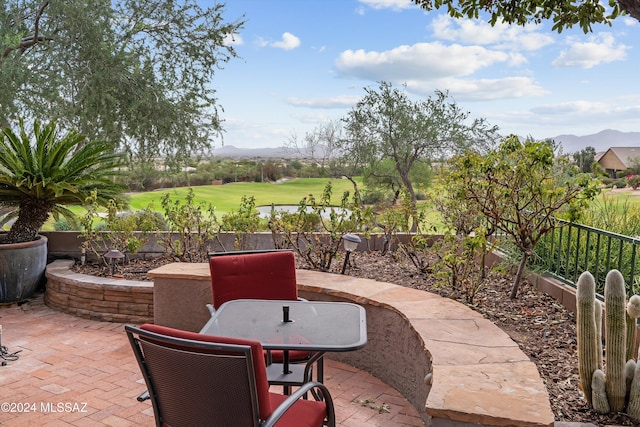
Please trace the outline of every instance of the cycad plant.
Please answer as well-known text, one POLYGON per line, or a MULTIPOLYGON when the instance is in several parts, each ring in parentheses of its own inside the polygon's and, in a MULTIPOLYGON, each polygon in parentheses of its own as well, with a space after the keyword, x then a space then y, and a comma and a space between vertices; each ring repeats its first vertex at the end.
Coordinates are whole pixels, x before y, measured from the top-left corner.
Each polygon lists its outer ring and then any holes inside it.
POLYGON ((19 133, 15 133, 10 127, 4 127, 1 132, 2 142, 0 146, 0 206, 7 210, 1 223, 16 218, 3 243, 18 243, 36 240, 38 231, 52 214, 57 219, 60 215, 74 222, 74 215, 66 206, 84 205, 89 197, 96 192, 98 204, 106 205, 109 200, 121 198, 123 187, 114 181, 114 177, 120 173, 121 156, 113 151, 112 145, 105 141, 87 140, 85 136, 71 130, 65 136, 60 136, 53 121, 45 125, 34 121, 32 133, 25 129, 24 119, 19 121, 19 133))

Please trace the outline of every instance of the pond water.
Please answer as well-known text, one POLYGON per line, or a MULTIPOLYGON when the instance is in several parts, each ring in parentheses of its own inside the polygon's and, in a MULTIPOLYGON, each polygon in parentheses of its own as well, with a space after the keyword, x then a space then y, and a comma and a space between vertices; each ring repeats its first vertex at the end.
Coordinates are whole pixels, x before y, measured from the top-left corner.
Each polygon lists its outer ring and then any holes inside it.
MULTIPOLYGON (((299 210, 299 205, 262 205, 255 208, 259 211, 261 218, 269 218, 272 208, 277 212, 295 213, 299 210)), ((338 213, 346 212, 348 214, 351 212, 347 209, 336 207, 330 207, 325 209, 321 213, 321 217, 325 218, 329 218, 330 214, 332 210, 338 213)), ((312 207, 307 207, 306 210, 307 213, 312 213, 313 211, 312 207)))

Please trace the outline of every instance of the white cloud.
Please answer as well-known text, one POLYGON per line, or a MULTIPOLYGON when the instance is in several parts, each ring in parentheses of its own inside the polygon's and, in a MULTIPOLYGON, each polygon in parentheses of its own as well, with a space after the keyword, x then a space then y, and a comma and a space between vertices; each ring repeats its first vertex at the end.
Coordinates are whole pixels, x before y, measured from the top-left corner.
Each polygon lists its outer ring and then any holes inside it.
POLYGON ((399 10, 417 7, 411 0, 358 0, 362 3, 374 9, 386 9, 399 10))
POLYGON ((569 39, 570 48, 562 51, 558 57, 551 64, 557 67, 579 67, 588 69, 600 64, 613 62, 622 60, 626 58, 627 46, 623 44, 616 44, 614 36, 610 33, 601 33, 589 37, 588 41, 582 42, 574 38, 569 39))
POLYGON ((361 78, 374 81, 385 80, 395 81, 416 80, 427 80, 452 76, 464 76, 499 62, 506 62, 511 59, 508 54, 493 50, 489 50, 479 46, 444 45, 438 42, 432 43, 419 43, 409 46, 405 45, 383 52, 356 50, 349 50, 342 52, 335 62, 335 68, 341 76, 361 78))
POLYGON ((320 98, 288 98, 286 102, 292 105, 313 108, 349 108, 355 105, 360 100, 360 96, 348 96, 340 96, 320 98))
POLYGON ((299 38, 289 32, 285 32, 282 36, 282 40, 277 42, 270 43, 270 46, 277 48, 280 48, 286 50, 292 50, 300 46, 301 42, 299 38))
POLYGON ((447 90, 456 100, 465 101, 477 101, 521 98, 525 97, 542 96, 549 93, 534 80, 528 77, 508 77, 499 79, 467 79, 445 78, 432 82, 427 82, 411 81, 407 82, 407 89, 412 92, 422 96, 430 96, 436 89, 447 90))
POLYGON ((486 22, 468 19, 454 19, 446 15, 440 15, 433 20, 432 25, 434 36, 441 39, 459 42, 464 44, 485 45, 491 45, 505 49, 510 49, 532 51, 538 50, 554 42, 553 36, 540 33, 541 26, 531 25, 524 27, 499 23, 493 26, 486 22))
POLYGON ((545 105, 531 109, 534 113, 547 116, 554 116, 556 115, 568 117, 572 116, 589 117, 594 117, 601 119, 606 116, 611 117, 628 117, 632 116, 636 117, 640 112, 640 104, 632 105, 622 105, 616 102, 595 102, 589 101, 577 100, 575 101, 545 105))
POLYGON ((236 34, 227 34, 224 38, 224 44, 227 45, 237 46, 242 45, 244 44, 244 40, 240 34, 234 33, 236 34))

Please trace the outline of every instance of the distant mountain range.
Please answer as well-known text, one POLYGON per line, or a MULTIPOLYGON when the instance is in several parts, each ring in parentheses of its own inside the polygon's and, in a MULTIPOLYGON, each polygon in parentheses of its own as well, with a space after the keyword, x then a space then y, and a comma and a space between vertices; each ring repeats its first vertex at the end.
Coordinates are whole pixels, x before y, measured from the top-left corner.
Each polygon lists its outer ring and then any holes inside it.
POLYGON ((595 134, 583 136, 567 135, 561 135, 551 138, 562 147, 563 153, 573 153, 581 150, 589 146, 595 148, 596 152, 602 152, 611 147, 640 147, 640 132, 622 132, 614 130, 604 130, 595 134))
MULTIPOLYGON (((640 147, 640 132, 622 132, 614 130, 604 130, 595 134, 582 136, 570 135, 561 135, 549 138, 554 140, 557 144, 561 146, 562 152, 566 154, 579 151, 589 146, 593 147, 598 152, 606 151, 609 147, 640 147)), ((309 152, 305 152, 305 150, 297 150, 286 147, 262 148, 239 148, 234 146, 226 145, 213 150, 213 155, 217 157, 236 158, 285 158, 289 159, 302 158, 308 158, 312 157, 309 152)), ((316 153, 316 157, 321 156, 321 153, 316 153)))
POLYGON ((226 145, 221 147, 220 147, 213 150, 213 155, 217 157, 238 158, 300 158, 305 157, 304 153, 300 153, 293 149, 285 147, 265 148, 240 148, 230 145, 226 145))

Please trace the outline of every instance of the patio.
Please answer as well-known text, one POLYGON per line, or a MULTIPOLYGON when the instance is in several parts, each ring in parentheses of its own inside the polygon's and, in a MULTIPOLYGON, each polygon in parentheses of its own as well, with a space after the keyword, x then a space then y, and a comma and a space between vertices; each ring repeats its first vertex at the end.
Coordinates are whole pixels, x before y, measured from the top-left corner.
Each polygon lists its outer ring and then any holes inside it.
MULTIPOLYGON (((145 389, 142 377, 124 332, 122 324, 89 320, 56 311, 44 305, 42 294, 24 305, 0 309, 0 323, 3 327, 2 342, 11 353, 21 349, 18 361, 9 361, 6 366, 0 367, 0 425, 10 427, 29 426, 154 426, 153 412, 149 401, 141 403, 134 398, 145 389), (7 408, 22 411, 8 413, 7 408)), ((338 425, 346 427, 369 426, 424 426, 423 422, 412 405, 395 390, 373 377, 348 365, 328 359, 325 363, 325 381, 335 401, 338 425)))
MULTIPOLYGON (((448 426, 456 424, 509 425, 525 427, 551 426, 554 422, 546 389, 535 366, 505 332, 463 304, 433 294, 388 283, 342 275, 298 269, 297 276, 300 295, 310 300, 324 301, 331 300, 351 301, 363 305, 367 311, 368 344, 364 349, 345 353, 332 353, 326 356, 373 374, 399 392, 417 411, 423 422, 435 426, 448 426)), ((147 323, 149 308, 138 307, 150 305, 142 282, 120 281, 114 285, 114 279, 93 277, 70 271, 66 261, 56 261, 47 268, 47 304, 77 316, 110 321, 141 323, 141 313, 147 323)), ((204 305, 211 302, 210 273, 206 263, 195 264, 173 263, 147 273, 154 278, 153 295, 153 323, 197 332, 210 317, 204 305)))

